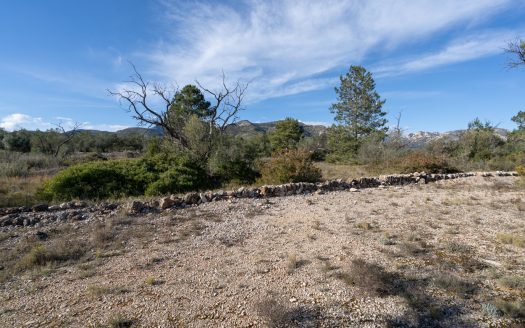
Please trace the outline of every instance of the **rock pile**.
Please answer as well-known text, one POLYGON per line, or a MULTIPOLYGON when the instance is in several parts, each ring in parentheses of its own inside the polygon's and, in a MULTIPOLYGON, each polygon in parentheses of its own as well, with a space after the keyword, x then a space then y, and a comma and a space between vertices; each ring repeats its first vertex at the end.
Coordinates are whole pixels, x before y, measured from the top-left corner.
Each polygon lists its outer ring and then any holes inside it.
POLYGON ((68 202, 57 205, 49 206, 45 205, 37 205, 30 207, 23 207, 0 209, 0 227, 21 226, 29 226, 46 224, 54 222, 67 222, 82 221, 93 217, 97 215, 106 215, 116 210, 119 206, 118 204, 103 203, 90 206, 84 202, 68 202))

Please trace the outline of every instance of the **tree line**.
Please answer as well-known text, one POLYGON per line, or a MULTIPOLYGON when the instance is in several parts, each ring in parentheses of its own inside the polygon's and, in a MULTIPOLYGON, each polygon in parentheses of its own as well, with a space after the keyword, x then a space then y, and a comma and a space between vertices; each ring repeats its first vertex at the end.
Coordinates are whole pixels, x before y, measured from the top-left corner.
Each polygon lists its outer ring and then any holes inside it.
MULTIPOLYGON (((518 127, 504 138, 498 135, 493 124, 474 118, 456 139, 441 138, 420 149, 412 148, 403 136, 398 117, 396 126, 388 129, 384 101, 377 92, 373 74, 361 66, 350 66, 348 72, 340 77, 340 83, 335 89, 337 99, 330 108, 336 122, 322 134, 307 136, 300 122, 293 118, 287 118, 277 123, 274 129, 268 133, 245 136, 238 136, 227 133, 229 127, 236 122, 243 108, 243 102, 248 86, 239 81, 229 84, 223 73, 218 89, 209 89, 197 82, 178 89, 148 81, 133 67, 133 73, 126 88, 109 93, 117 96, 138 123, 164 131, 161 138, 133 135, 123 136, 80 132, 70 133, 56 129, 44 132, 19 131, 11 133, 2 132, 2 143, 6 149, 21 151, 38 151, 54 156, 74 151, 89 151, 142 150, 142 158, 98 163, 85 163, 67 168, 44 186, 41 193, 48 199, 87 198, 101 198, 148 194, 155 195, 236 184, 304 182, 321 180, 321 172, 314 162, 319 161, 364 165, 376 172, 449 172, 478 169, 512 169, 525 163, 525 112, 519 111, 512 119, 518 127), (82 185, 89 186, 90 190, 78 189, 82 185)), ((518 57, 509 64, 514 67, 523 64, 524 43, 520 41, 509 45, 508 52, 518 57)))

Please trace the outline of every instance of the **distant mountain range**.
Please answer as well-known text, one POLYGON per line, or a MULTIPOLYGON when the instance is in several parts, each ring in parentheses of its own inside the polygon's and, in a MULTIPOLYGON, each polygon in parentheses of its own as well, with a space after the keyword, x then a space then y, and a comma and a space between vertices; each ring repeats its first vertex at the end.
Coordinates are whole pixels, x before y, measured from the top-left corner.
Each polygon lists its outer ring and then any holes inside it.
MULTIPOLYGON (((408 146, 412 148, 418 148, 423 147, 430 142, 443 138, 450 140, 457 140, 464 130, 456 130, 447 132, 429 132, 421 131, 405 134, 403 138, 408 146)), ((279 121, 266 122, 260 123, 254 123, 247 120, 242 120, 228 126, 226 132, 232 135, 248 136, 260 133, 267 133, 273 130, 279 121)), ((137 134, 141 134, 151 136, 162 136, 163 132, 159 127, 151 128, 132 127, 114 132, 108 132, 102 131, 88 130, 93 133, 115 133, 122 136, 137 134)), ((300 123, 303 127, 306 136, 313 136, 320 135, 326 132, 327 127, 323 125, 311 125, 300 123)), ((497 127, 494 132, 503 139, 507 138, 508 131, 497 127)))
MULTIPOLYGON (((243 120, 230 125, 229 125, 226 131, 230 134, 235 135, 239 135, 243 136, 250 135, 257 133, 266 133, 273 130, 279 121, 266 122, 262 123, 253 123, 247 120, 243 120)), ((320 135, 326 132, 327 127, 323 125, 308 125, 301 122, 299 124, 303 127, 305 135, 310 136, 320 135)))
MULTIPOLYGON (((454 141, 458 140, 461 134, 467 130, 453 130, 455 131, 443 132, 428 132, 420 131, 413 133, 408 133, 403 137, 407 142, 411 148, 420 148, 433 141, 438 140, 444 138, 454 141)), ((507 138, 508 130, 499 128, 494 129, 494 133, 500 137, 504 140, 508 139, 507 138)))

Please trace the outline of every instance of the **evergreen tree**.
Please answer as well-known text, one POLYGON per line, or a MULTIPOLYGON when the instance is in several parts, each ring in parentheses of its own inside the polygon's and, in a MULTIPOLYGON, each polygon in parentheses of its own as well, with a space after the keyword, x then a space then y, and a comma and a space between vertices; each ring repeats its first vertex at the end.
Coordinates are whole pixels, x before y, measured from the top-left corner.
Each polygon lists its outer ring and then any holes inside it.
POLYGON ((271 146, 274 151, 279 151, 287 149, 294 149, 297 147, 297 143, 300 141, 303 136, 304 132, 303 127, 298 120, 291 118, 286 118, 285 120, 279 121, 276 125, 275 130, 269 133, 269 137, 271 146))
MULTIPOLYGON (((337 95, 338 101, 331 106, 330 110, 335 116, 335 120, 339 126, 337 127, 333 126, 329 132, 329 139, 336 141, 338 138, 332 135, 335 133, 341 136, 340 142, 344 144, 346 149, 350 148, 354 155, 356 154, 362 142, 372 135, 384 135, 387 130, 386 126, 387 121, 384 117, 387 113, 382 111, 382 107, 386 101, 380 99, 379 95, 375 90, 375 82, 371 73, 361 66, 351 66, 348 73, 344 76, 340 76, 340 86, 335 88, 337 95), (341 129, 345 130, 345 133, 341 133, 341 129)), ((329 148, 337 147, 337 142, 330 142, 329 148)))

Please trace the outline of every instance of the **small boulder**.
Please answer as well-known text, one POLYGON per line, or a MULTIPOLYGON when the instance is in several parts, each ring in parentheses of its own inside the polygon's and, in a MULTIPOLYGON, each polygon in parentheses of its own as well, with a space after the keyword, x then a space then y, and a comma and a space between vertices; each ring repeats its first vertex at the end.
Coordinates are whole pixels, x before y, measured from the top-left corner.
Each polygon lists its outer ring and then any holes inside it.
POLYGON ((185 195, 184 196, 183 200, 187 205, 191 205, 196 204, 199 202, 200 198, 198 193, 192 192, 193 193, 188 193, 185 195))
POLYGON ((33 206, 32 207, 32 211, 34 212, 38 212, 47 211, 48 209, 48 205, 46 204, 38 204, 33 206))
POLYGON ((42 231, 38 231, 35 233, 35 237, 36 236, 38 240, 46 240, 48 238, 48 234, 42 231))
POLYGON ((164 197, 160 199, 159 205, 162 210, 163 208, 163 210, 171 207, 174 206, 175 202, 170 198, 172 197, 164 197))
POLYGON ((128 213, 133 214, 137 214, 143 212, 143 211, 145 208, 146 207, 144 203, 140 201, 135 200, 128 204, 128 213))

